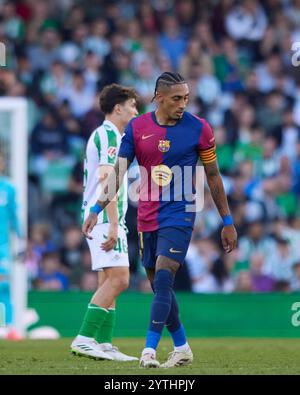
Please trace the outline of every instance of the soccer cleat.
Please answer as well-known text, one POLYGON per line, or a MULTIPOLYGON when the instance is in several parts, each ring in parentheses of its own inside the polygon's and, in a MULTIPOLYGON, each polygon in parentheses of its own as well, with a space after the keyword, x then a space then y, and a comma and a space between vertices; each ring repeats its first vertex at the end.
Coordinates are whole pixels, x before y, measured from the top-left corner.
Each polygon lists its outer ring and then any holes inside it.
POLYGON ((191 350, 187 350, 189 351, 172 351, 169 355, 168 360, 160 366, 163 368, 168 368, 184 366, 191 364, 193 361, 193 354, 191 350))
POLYGON ((98 343, 97 342, 93 340, 94 341, 84 341, 86 342, 80 341, 73 341, 71 345, 71 353, 77 356, 83 356, 97 360, 113 360, 113 358, 109 355, 102 351, 98 349, 97 348, 98 343))
POLYGON ((155 355, 151 353, 146 353, 142 355, 140 359, 140 367, 143 368, 156 368, 160 367, 160 365, 159 361, 155 359, 155 355))
POLYGON ((129 356, 119 351, 119 349, 115 346, 113 346, 109 344, 98 344, 96 347, 97 350, 99 350, 112 357, 113 360, 118 361, 137 361, 138 359, 137 357, 129 356))

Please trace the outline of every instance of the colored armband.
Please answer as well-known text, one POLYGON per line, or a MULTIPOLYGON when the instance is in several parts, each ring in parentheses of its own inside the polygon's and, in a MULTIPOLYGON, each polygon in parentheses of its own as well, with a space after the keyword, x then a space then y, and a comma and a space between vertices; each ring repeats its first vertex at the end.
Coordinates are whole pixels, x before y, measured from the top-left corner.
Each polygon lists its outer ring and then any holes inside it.
POLYGON ((233 225, 233 219, 231 215, 226 215, 222 217, 223 221, 223 226, 226 226, 233 225))
POLYGON ((203 164, 208 164, 215 161, 217 157, 216 154, 216 146, 213 147, 207 150, 201 151, 199 151, 199 155, 201 160, 203 164))
POLYGON ((90 208, 90 212, 96 213, 98 215, 103 209, 99 203, 96 203, 95 205, 90 208))

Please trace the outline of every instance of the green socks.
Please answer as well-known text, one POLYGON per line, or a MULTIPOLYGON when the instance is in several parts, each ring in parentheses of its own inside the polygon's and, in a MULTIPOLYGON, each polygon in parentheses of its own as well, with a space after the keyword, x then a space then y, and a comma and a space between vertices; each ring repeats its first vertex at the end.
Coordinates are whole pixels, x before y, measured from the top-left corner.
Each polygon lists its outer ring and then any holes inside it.
POLYGON ((87 337, 94 338, 96 337, 96 334, 102 326, 106 319, 109 314, 107 310, 94 304, 89 304, 86 313, 81 327, 79 331, 79 335, 87 337))
POLYGON ((116 309, 111 309, 107 310, 94 304, 89 304, 81 327, 78 335, 93 338, 99 343, 112 343, 112 339, 115 326, 116 318, 116 309))
POLYGON ((105 317, 105 320, 102 325, 97 331, 95 339, 98 343, 108 343, 112 344, 112 339, 115 326, 116 318, 116 310, 114 309, 110 309, 109 308, 108 313, 105 317))

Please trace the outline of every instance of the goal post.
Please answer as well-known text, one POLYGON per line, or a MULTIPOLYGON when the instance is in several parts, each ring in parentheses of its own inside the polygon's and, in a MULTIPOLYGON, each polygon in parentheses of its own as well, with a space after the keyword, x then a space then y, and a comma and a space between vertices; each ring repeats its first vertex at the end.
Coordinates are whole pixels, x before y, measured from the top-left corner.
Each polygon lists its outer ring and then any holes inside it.
MULTIPOLYGON (((27 172, 28 162, 28 123, 27 100, 24 98, 0 97, 0 151, 4 154, 7 165, 6 173, 14 185, 16 192, 16 198, 18 210, 18 216, 22 237, 26 240, 27 236, 28 201, 27 203, 28 176, 27 172)), ((27 275, 25 266, 19 260, 17 254, 16 239, 11 236, 11 254, 13 258, 11 274, 11 297, 13 308, 13 326, 21 335, 25 336, 25 314, 27 306, 27 275)))

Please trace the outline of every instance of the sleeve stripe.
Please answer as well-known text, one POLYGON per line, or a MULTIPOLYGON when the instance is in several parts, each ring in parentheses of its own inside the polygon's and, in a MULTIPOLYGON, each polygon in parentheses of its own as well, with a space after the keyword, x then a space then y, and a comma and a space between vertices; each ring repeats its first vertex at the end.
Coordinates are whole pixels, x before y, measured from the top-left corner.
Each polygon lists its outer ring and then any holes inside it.
POLYGON ((204 164, 208 164, 213 162, 216 161, 216 155, 215 158, 214 158, 210 160, 202 160, 203 165, 204 164))
POLYGON ((202 162, 206 162, 211 160, 215 160, 216 159, 216 155, 212 156, 208 158, 204 158, 200 157, 200 158, 202 162))
POLYGON ((212 153, 208 155, 202 155, 202 153, 200 153, 199 156, 204 159, 208 159, 216 155, 215 153, 212 153))
POLYGON ((100 162, 101 154, 101 142, 100 137, 98 132, 97 130, 94 136, 94 143, 97 149, 98 154, 98 158, 100 162))
POLYGON ((204 159, 200 157, 200 158, 203 163, 208 163, 206 162, 216 160, 216 156, 210 158, 206 158, 204 159))
POLYGON ((202 162, 202 163, 207 164, 212 162, 216 160, 217 159, 216 152, 216 146, 213 147, 207 150, 202 151, 202 150, 199 151, 199 155, 202 162))
POLYGON ((213 146, 213 147, 206 150, 200 150, 199 152, 200 154, 206 156, 204 155, 208 155, 215 152, 216 148, 216 146, 213 146))

